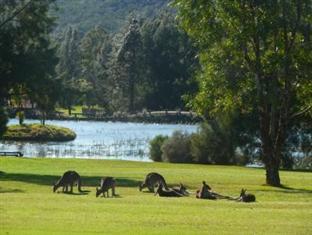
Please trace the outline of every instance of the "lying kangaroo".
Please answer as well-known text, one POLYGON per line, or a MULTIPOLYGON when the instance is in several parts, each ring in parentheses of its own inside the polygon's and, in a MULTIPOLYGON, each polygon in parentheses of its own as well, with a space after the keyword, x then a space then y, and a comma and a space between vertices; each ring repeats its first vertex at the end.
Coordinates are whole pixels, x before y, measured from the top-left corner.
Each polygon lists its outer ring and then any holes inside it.
POLYGON ((150 192, 155 192, 155 186, 161 184, 167 191, 168 189, 167 185, 163 176, 158 173, 152 172, 146 175, 144 182, 139 185, 139 189, 141 192, 143 188, 147 187, 150 192))
POLYGON ((101 179, 100 188, 96 188, 96 197, 98 197, 102 192, 104 197, 105 197, 105 192, 107 193, 107 197, 109 197, 109 193, 108 191, 111 187, 112 191, 112 197, 115 196, 116 196, 115 191, 115 186, 116 182, 114 178, 112 177, 105 177, 101 179))
POLYGON ((211 188, 205 181, 201 182, 203 183, 202 187, 199 191, 198 189, 196 193, 196 198, 203 199, 216 199, 216 197, 211 191, 210 193, 211 188))
POLYGON ((68 192, 68 186, 70 186, 70 191, 72 194, 73 190, 73 186, 76 182, 77 184, 79 193, 80 192, 82 192, 81 187, 81 179, 79 174, 75 171, 66 171, 60 179, 54 184, 53 188, 53 192, 55 192, 59 187, 63 187, 62 191, 64 192, 68 192))
POLYGON ((181 183, 180 184, 179 188, 175 187, 173 189, 174 191, 182 195, 187 196, 189 195, 189 191, 188 193, 187 190, 185 186, 181 183))
POLYGON ((154 195, 158 195, 157 194, 161 197, 183 197, 183 195, 173 190, 163 190, 163 185, 161 184, 159 184, 156 191, 154 195))
POLYGON ((247 189, 242 189, 240 195, 239 199, 237 200, 244 202, 255 202, 256 200, 256 199, 255 195, 251 194, 246 194, 247 189))

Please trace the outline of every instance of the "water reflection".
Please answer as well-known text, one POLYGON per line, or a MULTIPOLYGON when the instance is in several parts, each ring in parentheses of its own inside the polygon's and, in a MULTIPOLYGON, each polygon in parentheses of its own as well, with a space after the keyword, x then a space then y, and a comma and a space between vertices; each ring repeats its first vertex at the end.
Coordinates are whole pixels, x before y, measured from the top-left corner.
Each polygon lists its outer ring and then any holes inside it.
MULTIPOLYGON (((197 131, 197 126, 193 125, 189 125, 155 124, 107 122, 83 121, 48 121, 47 124, 58 125, 70 128, 76 132, 77 138, 73 141, 58 143, 60 142, 47 142, 43 143, 27 142, 4 141, 0 142, 0 151, 19 151, 28 157, 43 157, 66 158, 102 158, 132 160, 149 161, 149 155, 148 144, 150 140, 157 135, 171 135, 176 130, 185 131, 191 133, 197 131)), ((9 124, 18 124, 17 119, 12 119, 9 124)), ((26 123, 40 122, 35 120, 26 120, 26 123)))

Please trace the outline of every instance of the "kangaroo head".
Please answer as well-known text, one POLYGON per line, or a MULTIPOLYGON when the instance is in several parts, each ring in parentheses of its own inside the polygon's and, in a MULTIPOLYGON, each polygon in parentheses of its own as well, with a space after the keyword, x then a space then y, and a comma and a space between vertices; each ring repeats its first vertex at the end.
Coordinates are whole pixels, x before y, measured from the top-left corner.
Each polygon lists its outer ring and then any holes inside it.
POLYGON ((143 183, 140 183, 139 186, 139 191, 142 191, 143 185, 143 183))
POLYGON ((99 189, 97 187, 96 190, 96 196, 97 198, 100 194, 101 193, 99 189))
POLYGON ((240 196, 244 196, 246 192, 246 191, 247 190, 242 188, 241 191, 240 196))
POLYGON ((53 184, 53 191, 54 193, 57 189, 57 188, 56 184, 53 184))

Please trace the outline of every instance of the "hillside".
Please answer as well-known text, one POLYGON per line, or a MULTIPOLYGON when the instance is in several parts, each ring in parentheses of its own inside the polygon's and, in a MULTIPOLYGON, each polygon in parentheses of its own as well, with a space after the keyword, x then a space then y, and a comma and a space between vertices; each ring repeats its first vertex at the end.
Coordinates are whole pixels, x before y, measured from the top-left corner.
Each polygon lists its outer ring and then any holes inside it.
POLYGON ((58 17, 56 24, 57 24, 56 31, 59 31, 69 25, 75 25, 83 32, 85 32, 92 28, 96 25, 100 25, 109 32, 116 32, 124 25, 131 14, 133 14, 140 18, 144 18, 151 17, 158 13, 161 10, 167 7, 169 0, 56 0, 58 11, 53 13, 58 17))

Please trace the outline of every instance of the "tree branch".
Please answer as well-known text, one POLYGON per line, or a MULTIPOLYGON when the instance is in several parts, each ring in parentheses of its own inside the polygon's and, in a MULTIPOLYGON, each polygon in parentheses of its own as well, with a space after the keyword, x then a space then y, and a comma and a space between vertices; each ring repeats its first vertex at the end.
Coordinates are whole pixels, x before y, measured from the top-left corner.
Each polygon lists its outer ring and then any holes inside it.
POLYGON ((0 28, 1 28, 7 23, 12 20, 23 11, 32 3, 32 0, 28 0, 30 1, 28 2, 21 8, 17 10, 8 18, 1 23, 0 24, 0 28))

